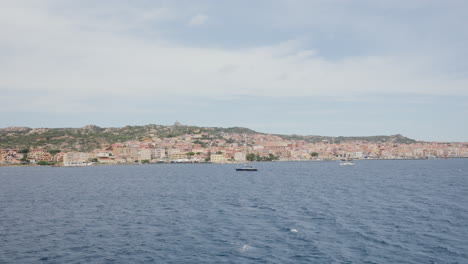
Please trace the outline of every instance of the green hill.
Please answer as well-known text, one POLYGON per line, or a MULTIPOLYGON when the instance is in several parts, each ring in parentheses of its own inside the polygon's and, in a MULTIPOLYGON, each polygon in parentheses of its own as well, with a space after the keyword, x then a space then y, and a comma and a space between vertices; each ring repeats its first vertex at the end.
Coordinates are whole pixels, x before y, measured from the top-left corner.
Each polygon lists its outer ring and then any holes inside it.
MULTIPOLYGON (((43 128, 11 127, 0 129, 0 148, 14 148, 18 149, 29 148, 59 149, 65 151, 91 151, 91 150, 104 147, 113 143, 119 143, 131 140, 142 140, 156 138, 168 138, 175 137, 186 134, 208 134, 208 138, 220 138, 222 133, 235 133, 262 134, 247 128, 237 127, 228 128, 214 127, 201 127, 180 125, 178 123, 172 126, 167 126, 151 124, 142 126, 127 126, 119 128, 102 128, 94 125, 90 125, 80 128, 43 128)), ((311 143, 327 141, 331 143, 338 143, 353 140, 360 140, 368 142, 380 142, 413 143, 417 141, 399 135, 387 136, 355 137, 336 137, 314 136, 286 135, 277 135, 284 139, 291 140, 304 140, 311 143)))

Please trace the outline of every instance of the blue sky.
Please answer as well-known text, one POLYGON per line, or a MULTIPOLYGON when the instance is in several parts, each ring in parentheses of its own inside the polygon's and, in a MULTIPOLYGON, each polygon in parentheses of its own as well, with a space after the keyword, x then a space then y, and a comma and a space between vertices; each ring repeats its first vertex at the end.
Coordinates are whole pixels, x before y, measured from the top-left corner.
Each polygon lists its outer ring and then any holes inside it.
POLYGON ((345 136, 359 136, 401 134, 418 140, 439 141, 468 141, 468 18, 465 14, 468 5, 466 1, 397 0, 391 1, 366 0, 358 1, 337 0, 325 1, 300 0, 280 1, 84 1, 59 0, 30 1, 19 0, 0 2, 0 127, 15 126, 48 127, 79 127, 89 124, 112 126, 155 124, 172 124, 177 120, 184 124, 206 126, 245 126, 261 132, 287 134, 345 136))

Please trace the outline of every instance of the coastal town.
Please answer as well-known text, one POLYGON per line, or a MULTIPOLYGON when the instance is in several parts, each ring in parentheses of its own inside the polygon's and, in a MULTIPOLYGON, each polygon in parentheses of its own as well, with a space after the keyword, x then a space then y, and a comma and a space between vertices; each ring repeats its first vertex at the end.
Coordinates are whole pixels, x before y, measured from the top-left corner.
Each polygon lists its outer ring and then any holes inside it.
POLYGON ((64 151, 56 149, 36 148, 25 148, 19 149, 9 148, 0 150, 0 165, 33 165, 80 166, 99 164, 123 164, 172 163, 240 163, 248 161, 321 161, 347 159, 422 159, 445 158, 468 158, 468 143, 425 142, 405 143, 400 143, 392 141, 380 142, 371 142, 364 140, 355 140, 340 142, 333 142, 333 140, 324 140, 312 143, 298 139, 285 139, 277 135, 254 133, 221 133, 214 137, 211 133, 196 131, 194 133, 162 138, 153 136, 106 145, 88 152, 78 151, 64 151))

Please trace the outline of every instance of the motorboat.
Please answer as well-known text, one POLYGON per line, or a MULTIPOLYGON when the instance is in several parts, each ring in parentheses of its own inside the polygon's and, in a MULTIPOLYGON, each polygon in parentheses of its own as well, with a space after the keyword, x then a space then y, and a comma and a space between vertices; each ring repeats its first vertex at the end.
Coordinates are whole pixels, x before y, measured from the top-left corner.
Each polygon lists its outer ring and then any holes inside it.
POLYGON ((350 159, 342 159, 340 163, 341 166, 353 166, 356 164, 350 159))
POLYGON ((236 171, 257 171, 257 168, 253 167, 255 166, 249 165, 245 165, 244 167, 240 168, 236 168, 236 171))

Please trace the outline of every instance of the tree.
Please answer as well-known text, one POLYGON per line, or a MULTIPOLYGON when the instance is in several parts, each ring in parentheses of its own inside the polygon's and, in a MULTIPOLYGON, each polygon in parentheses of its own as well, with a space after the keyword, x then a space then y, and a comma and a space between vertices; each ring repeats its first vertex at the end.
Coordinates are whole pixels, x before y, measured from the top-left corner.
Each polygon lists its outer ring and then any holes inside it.
POLYGON ((144 164, 149 164, 149 160, 145 159, 147 160, 142 160, 141 163, 144 164))
POLYGON ((261 161, 262 159, 263 158, 259 156, 261 155, 257 154, 255 157, 257 161, 261 161))
POLYGON ((254 161, 256 159, 255 154, 251 153, 250 153, 246 155, 246 159, 249 161, 254 161))
POLYGON ((318 157, 319 153, 315 152, 313 152, 309 155, 311 155, 311 157, 318 157))
POLYGON ((51 150, 49 150, 48 153, 49 153, 53 156, 56 155, 56 154, 61 152, 61 150, 55 149, 51 150))
POLYGON ((207 144, 206 143, 199 140, 199 139, 195 139, 197 140, 193 141, 194 144, 198 144, 203 148, 207 148, 207 144))
POLYGON ((185 154, 189 156, 193 156, 196 154, 193 152, 189 152, 185 154))
POLYGON ((50 163, 44 160, 40 160, 42 161, 38 161, 37 164, 38 165, 42 166, 45 165, 50 165, 50 163))
POLYGON ((270 161, 276 160, 280 159, 276 156, 275 156, 271 153, 270 153, 268 158, 266 159, 270 161))
POLYGON ((27 148, 25 148, 20 150, 19 149, 18 153, 26 154, 29 153, 29 149, 27 148))

